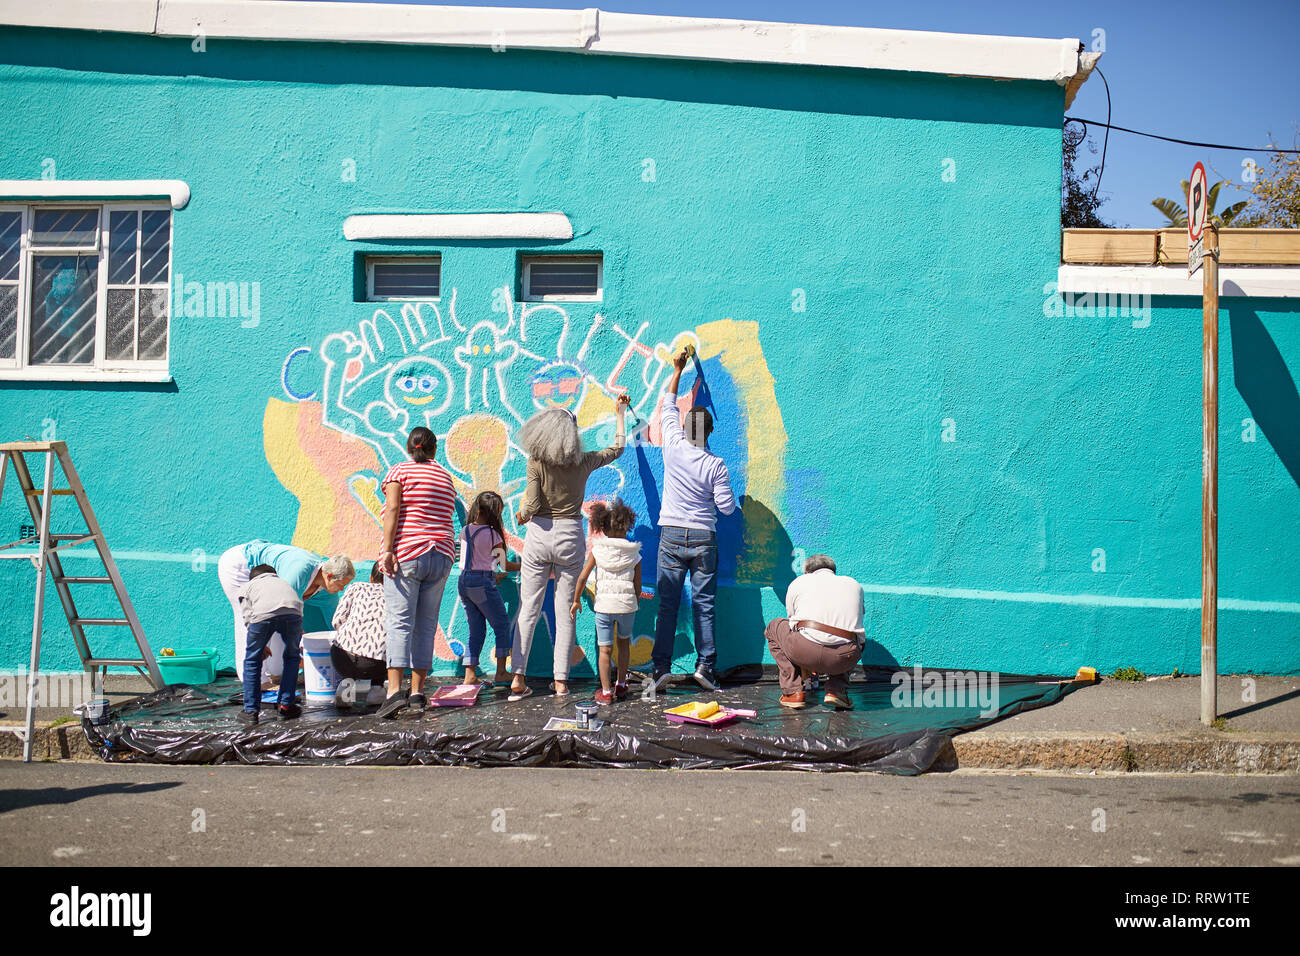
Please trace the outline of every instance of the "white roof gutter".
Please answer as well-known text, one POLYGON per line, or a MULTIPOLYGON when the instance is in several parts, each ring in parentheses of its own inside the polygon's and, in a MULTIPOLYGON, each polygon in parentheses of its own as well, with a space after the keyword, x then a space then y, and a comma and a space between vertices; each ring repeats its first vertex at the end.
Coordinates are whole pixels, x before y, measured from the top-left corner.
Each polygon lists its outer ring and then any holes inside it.
POLYGON ((567 10, 259 0, 39 0, 0 0, 0 25, 138 33, 166 37, 306 41, 386 43, 528 49, 603 54, 921 72, 1002 79, 1050 81, 1067 88, 1071 97, 1096 60, 1084 61, 1078 39, 1043 39, 612 13, 595 9, 567 10))

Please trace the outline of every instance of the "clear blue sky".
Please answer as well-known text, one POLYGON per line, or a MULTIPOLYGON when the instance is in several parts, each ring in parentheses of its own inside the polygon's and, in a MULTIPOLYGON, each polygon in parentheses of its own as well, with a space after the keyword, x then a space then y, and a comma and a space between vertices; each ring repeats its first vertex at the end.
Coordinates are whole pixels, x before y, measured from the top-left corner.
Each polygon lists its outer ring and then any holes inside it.
MULTIPOLYGON (((1280 146, 1295 147, 1300 118, 1300 0, 1253 0, 1237 3, 1101 0, 1083 3, 1054 0, 707 0, 608 0, 589 3, 539 0, 450 0, 453 5, 574 8, 590 5, 619 12, 731 18, 1002 35, 1079 38, 1091 49, 1095 30, 1104 30, 1105 51, 1100 64, 1111 87, 1113 124, 1198 141, 1262 147, 1272 139, 1280 146)), ((1205 161, 1211 180, 1227 177, 1240 185, 1243 159, 1249 156, 1264 167, 1267 153, 1199 149, 1111 132, 1101 192, 1108 200, 1101 208, 1102 217, 1118 226, 1153 226, 1164 222, 1149 200, 1158 196, 1174 197, 1196 161, 1205 161)), ((1071 106, 1070 115, 1105 122, 1106 98, 1102 82, 1094 74, 1071 106)), ((1099 153, 1083 157, 1090 164, 1100 160, 1101 130, 1093 134, 1099 153)), ((1225 188, 1219 205, 1246 197, 1225 188)))

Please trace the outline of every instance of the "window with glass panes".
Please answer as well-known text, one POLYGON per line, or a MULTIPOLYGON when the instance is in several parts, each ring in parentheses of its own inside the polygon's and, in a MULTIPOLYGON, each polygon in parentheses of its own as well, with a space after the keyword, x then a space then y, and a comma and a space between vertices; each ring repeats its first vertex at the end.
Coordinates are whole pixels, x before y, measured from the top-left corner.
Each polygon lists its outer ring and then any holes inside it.
POLYGON ((119 370, 167 368, 168 346, 171 232, 171 209, 117 203, 0 206, 0 370, 27 371, 33 379, 62 370, 89 369, 119 370))
POLYGON ((521 258, 522 274, 522 298, 527 301, 600 301, 602 297, 602 283, 603 257, 598 254, 552 256, 525 256, 521 258))

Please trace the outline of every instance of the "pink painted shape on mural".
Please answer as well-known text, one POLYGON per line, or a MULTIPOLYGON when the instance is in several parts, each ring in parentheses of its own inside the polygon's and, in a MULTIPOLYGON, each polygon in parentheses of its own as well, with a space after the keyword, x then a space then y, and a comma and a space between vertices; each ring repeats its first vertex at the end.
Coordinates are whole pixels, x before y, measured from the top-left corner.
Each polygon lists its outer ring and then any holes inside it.
POLYGON ((447 661, 451 661, 456 660, 456 656, 450 647, 447 636, 439 622, 436 632, 434 652, 436 659, 447 661))
MULTIPOLYGON (((662 447, 661 412, 661 406, 657 400, 654 411, 650 417, 646 434, 649 444, 658 447, 662 447)), ((687 392, 678 396, 676 403, 680 413, 681 420, 685 420, 685 416, 689 409, 695 405, 699 387, 698 379, 687 392)))
POLYGON ((321 425, 322 405, 318 402, 300 402, 298 406, 298 441, 301 449, 328 485, 333 505, 333 521, 329 531, 329 554, 343 553, 359 561, 373 560, 380 547, 381 532, 378 523, 353 497, 347 483, 348 476, 359 471, 377 472, 380 465, 375 451, 362 441, 321 425))

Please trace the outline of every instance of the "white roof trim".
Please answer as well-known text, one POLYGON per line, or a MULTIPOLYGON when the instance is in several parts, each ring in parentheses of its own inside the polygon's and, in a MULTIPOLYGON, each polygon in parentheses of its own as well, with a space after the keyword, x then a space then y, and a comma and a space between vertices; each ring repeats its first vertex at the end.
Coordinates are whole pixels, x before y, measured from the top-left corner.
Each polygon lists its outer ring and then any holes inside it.
POLYGON ((428 214, 365 214, 348 216, 343 225, 344 238, 350 240, 399 239, 432 239, 437 240, 470 239, 478 240, 497 239, 566 240, 573 238, 572 226, 566 214, 555 212, 542 213, 450 213, 428 214))
POLYGON ((551 50, 585 53, 910 71, 1006 79, 1051 81, 1063 86, 1086 77, 1091 65, 1082 62, 1077 39, 1046 39, 614 13, 596 9, 568 10, 273 0, 115 0, 111 3, 82 0, 0 0, 0 25, 127 32, 190 38, 200 31, 207 38, 390 43, 551 50))
POLYGON ((173 209, 182 209, 189 203, 191 193, 188 184, 179 180, 0 180, 0 199, 47 200, 81 199, 92 200, 168 198, 173 209))
MULTIPOLYGON (((1204 282, 1200 273, 1189 279, 1185 266, 1113 266, 1068 264, 1059 266, 1057 284, 1059 293, 1112 293, 1132 295, 1202 295, 1204 282)), ((1300 298, 1300 266, 1221 266, 1219 270, 1221 296, 1300 298)))

